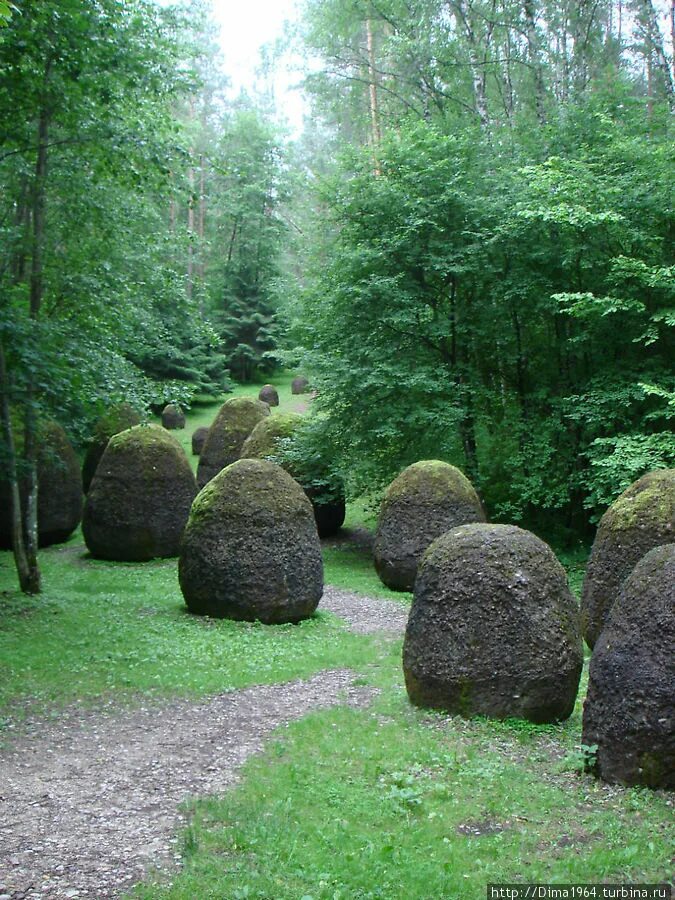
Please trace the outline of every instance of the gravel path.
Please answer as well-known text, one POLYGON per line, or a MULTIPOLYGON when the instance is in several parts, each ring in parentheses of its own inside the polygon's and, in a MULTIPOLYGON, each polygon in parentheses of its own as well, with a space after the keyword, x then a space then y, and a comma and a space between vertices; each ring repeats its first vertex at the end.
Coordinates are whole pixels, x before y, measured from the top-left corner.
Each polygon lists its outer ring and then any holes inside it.
MULTIPOLYGON (((100 900, 117 897, 144 877, 150 867, 165 867, 178 860, 175 834, 186 818, 177 807, 187 798, 221 792, 235 782, 242 763, 262 748, 264 739, 275 729, 314 710, 342 703, 365 707, 373 691, 352 686, 353 674, 347 670, 323 671, 309 680, 269 686, 257 686, 196 702, 185 699, 157 702, 124 711, 112 703, 107 710, 84 710, 74 706, 55 719, 30 719, 22 728, 22 735, 0 757, 0 900, 40 900, 48 898, 94 898, 100 900)), ((320 606, 345 620, 352 631, 361 634, 401 635, 409 615, 406 604, 362 596, 327 586, 320 606)))
POLYGON ((255 687, 214 697, 202 702, 183 700, 152 704, 120 713, 119 709, 108 713, 72 711, 59 720, 31 722, 20 739, 0 759, 0 899, 77 898, 115 898, 143 878, 150 866, 163 866, 178 858, 173 837, 184 818, 176 807, 188 797, 221 792, 236 781, 238 769, 249 756, 262 749, 264 739, 274 729, 315 710, 342 703, 360 707, 368 704, 373 691, 352 686, 353 674, 347 670, 323 671, 307 681, 255 687))
POLYGON ((369 634, 380 632, 399 635, 404 633, 409 613, 409 607, 402 603, 359 595, 326 585, 319 609, 327 610, 344 619, 348 622, 352 631, 361 634, 369 634))

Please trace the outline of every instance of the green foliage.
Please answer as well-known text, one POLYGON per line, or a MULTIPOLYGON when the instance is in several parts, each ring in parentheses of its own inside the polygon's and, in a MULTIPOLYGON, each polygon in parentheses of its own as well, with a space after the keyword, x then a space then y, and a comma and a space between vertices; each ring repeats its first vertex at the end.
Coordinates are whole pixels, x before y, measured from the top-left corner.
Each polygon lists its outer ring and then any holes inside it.
POLYGON ((672 224, 663 211, 663 196, 644 194, 645 180, 670 192, 664 145, 624 134, 622 121, 606 118, 601 139, 570 154, 523 166, 468 130, 448 137, 428 124, 407 124, 381 142, 376 172, 370 151, 346 155, 334 177, 325 182, 321 201, 329 213, 312 278, 301 298, 292 335, 302 348, 301 359, 318 389, 320 440, 357 495, 387 483, 407 464, 429 455, 456 464, 476 481, 492 515, 572 537, 585 529, 588 507, 596 517, 606 503, 643 470, 672 464, 672 440, 667 431, 673 385, 669 362, 675 350, 671 318, 673 283, 667 236, 672 224))

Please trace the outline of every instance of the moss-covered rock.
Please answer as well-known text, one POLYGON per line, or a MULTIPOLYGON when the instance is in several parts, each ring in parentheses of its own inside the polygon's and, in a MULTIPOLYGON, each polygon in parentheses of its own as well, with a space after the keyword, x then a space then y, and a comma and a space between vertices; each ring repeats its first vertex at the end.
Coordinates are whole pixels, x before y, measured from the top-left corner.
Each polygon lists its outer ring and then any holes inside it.
POLYGON ((233 398, 224 403, 211 426, 201 453, 197 473, 197 482, 200 489, 224 468, 240 458, 243 445, 246 439, 261 420, 270 415, 269 405, 260 401, 248 398, 233 398))
POLYGON ((293 395, 298 395, 302 394, 307 393, 309 386, 308 379, 303 376, 298 376, 292 380, 291 389, 293 395))
POLYGON ((259 401, 267 403, 271 407, 279 406, 279 396, 277 390, 273 384, 266 384, 260 389, 258 397, 259 401))
POLYGON ((87 493, 99 462, 110 438, 118 433, 141 423, 141 415, 127 403, 121 403, 114 406, 98 420, 95 426, 92 438, 85 455, 82 472, 83 492, 87 493))
POLYGON ((295 413, 278 413, 264 418, 259 421, 245 441, 241 450, 241 459, 264 459, 275 454, 278 450, 281 441, 292 437, 302 422, 302 416, 295 413))
POLYGON ((192 454, 195 456, 200 456, 205 442, 208 435, 209 428, 206 426, 201 426, 194 431, 192 435, 191 442, 192 454))
POLYGON ((415 463, 404 470, 390 485, 386 492, 381 509, 374 544, 374 561, 377 572, 383 583, 393 590, 412 591, 419 562, 424 552, 434 539, 454 527, 468 523, 486 521, 479 498, 470 482, 459 469, 439 460, 427 460, 415 463))
MULTIPOLYGON (((38 538, 40 546, 47 546, 67 540, 80 523, 83 503, 81 474, 79 460, 63 428, 55 421, 45 421, 39 424, 37 436, 38 456, 37 460, 38 482, 38 538)), ((8 550, 11 546, 11 530, 10 489, 8 482, 0 480, 0 548, 8 550)), ((25 514, 26 490, 25 481, 20 482, 20 496, 25 514)), ((17 433, 17 450, 21 453, 21 440, 17 433)))
POLYGON ((403 667, 408 695, 414 704, 469 716, 518 717, 539 723, 566 719, 573 711, 583 660, 583 653, 577 604, 568 587, 565 572, 549 547, 534 535, 514 526, 476 523, 455 528, 435 540, 427 550, 420 565, 404 642, 403 667))
POLYGON ((310 503, 299 485, 279 466, 264 460, 239 460, 218 473, 199 494, 193 505, 181 548, 179 567, 180 584, 188 609, 197 614, 268 623, 296 622, 313 614, 323 593, 323 571, 320 544, 310 503))
POLYGON ((144 561, 155 558, 176 556, 192 502, 197 492, 196 482, 186 455, 176 439, 159 426, 141 425, 117 434, 110 439, 97 469, 86 500, 83 519, 83 534, 88 548, 94 556, 103 559, 126 561, 144 561))
POLYGON ((673 790, 675 786, 675 597, 675 544, 666 544, 649 551, 626 579, 596 643, 590 664, 589 683, 583 718, 583 744, 598 747, 590 766, 605 781, 673 790))
POLYGON ((640 559, 651 549, 675 540, 675 469, 653 471, 638 479, 610 506, 600 521, 585 575, 581 604, 582 630, 586 641, 592 649, 600 634, 610 610, 620 592, 623 582, 640 559))
MULTIPOLYGON (((335 476, 331 477, 327 467, 320 466, 318 472, 315 465, 311 481, 306 473, 298 471, 300 467, 283 461, 282 466, 303 488, 312 504, 319 536, 323 538, 335 534, 343 525, 346 513, 345 490, 343 481, 335 476)), ((274 456, 278 451, 281 440, 292 437, 304 419, 301 415, 292 413, 272 415, 258 423, 242 447, 241 458, 254 458, 261 459, 274 456)))
POLYGON ((185 428, 186 420, 185 414, 180 406, 176 404, 167 404, 163 410, 161 416, 162 426, 168 430, 177 430, 185 428))

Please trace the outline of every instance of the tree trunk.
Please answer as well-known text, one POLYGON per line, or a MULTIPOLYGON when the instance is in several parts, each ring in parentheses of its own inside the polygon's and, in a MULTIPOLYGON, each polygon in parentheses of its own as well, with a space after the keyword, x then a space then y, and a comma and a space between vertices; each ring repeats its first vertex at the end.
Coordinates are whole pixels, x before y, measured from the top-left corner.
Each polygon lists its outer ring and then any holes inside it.
POLYGON ((546 121, 545 100, 545 90, 539 38, 536 28, 534 4, 533 0, 524 0, 523 7, 525 17, 528 48, 528 54, 534 77, 535 103, 537 118, 540 124, 544 125, 546 121))
MULTIPOLYGON (((25 593, 40 593, 41 579, 38 560, 38 524, 37 413, 38 391, 35 381, 35 373, 31 372, 29 376, 24 416, 24 458, 26 466, 26 491, 24 527, 25 549, 29 574, 26 583, 21 585, 25 593)), ((50 112, 45 95, 39 116, 37 153, 32 192, 32 222, 31 267, 29 290, 29 305, 30 317, 37 325, 40 315, 44 288, 43 279, 43 252, 45 233, 46 183, 47 179, 50 112)), ((48 59, 45 69, 45 89, 49 81, 51 63, 48 59)))
MULTIPOLYGON (((452 0, 450 6, 466 35, 471 73, 475 108, 482 128, 488 130, 490 123, 486 91, 485 66, 481 66, 479 55, 479 48, 475 30, 469 18, 465 0, 452 0)), ((485 48, 487 54, 487 44, 485 48)))
POLYGON ((664 44, 658 22, 658 18, 652 0, 637 0, 637 9, 638 15, 642 22, 645 32, 646 46, 645 51, 647 59, 648 75, 651 79, 653 66, 661 72, 668 101, 671 109, 675 107, 675 92, 674 79, 664 49, 664 44))
MULTIPOLYGON (((374 150, 378 147, 381 141, 376 73, 374 41, 371 18, 369 16, 366 21, 366 28, 368 59, 369 102, 371 123, 371 140, 374 150)), ((379 165, 376 161, 375 168, 375 174, 380 175, 379 165)))

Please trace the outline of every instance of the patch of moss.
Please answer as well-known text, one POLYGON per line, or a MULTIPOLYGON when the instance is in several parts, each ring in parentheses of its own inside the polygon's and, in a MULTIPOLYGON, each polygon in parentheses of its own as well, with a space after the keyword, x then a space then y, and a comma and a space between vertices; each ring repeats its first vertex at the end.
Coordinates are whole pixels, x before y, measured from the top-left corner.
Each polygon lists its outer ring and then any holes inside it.
POLYGON ((400 498, 414 494, 424 495, 431 503, 446 497, 450 492, 468 504, 480 505, 479 498, 469 479, 457 468, 441 460, 423 460, 410 465, 391 483, 385 495, 384 505, 394 502, 400 498))
POLYGON ((666 523, 670 521, 675 527, 675 468, 649 472, 628 488, 607 511, 601 520, 600 529, 610 531, 626 531, 653 522, 666 523))
POLYGON ((264 459, 274 454, 281 440, 292 437, 302 420, 302 416, 295 413, 279 413, 264 419, 258 423, 244 443, 241 453, 241 459, 264 459))

